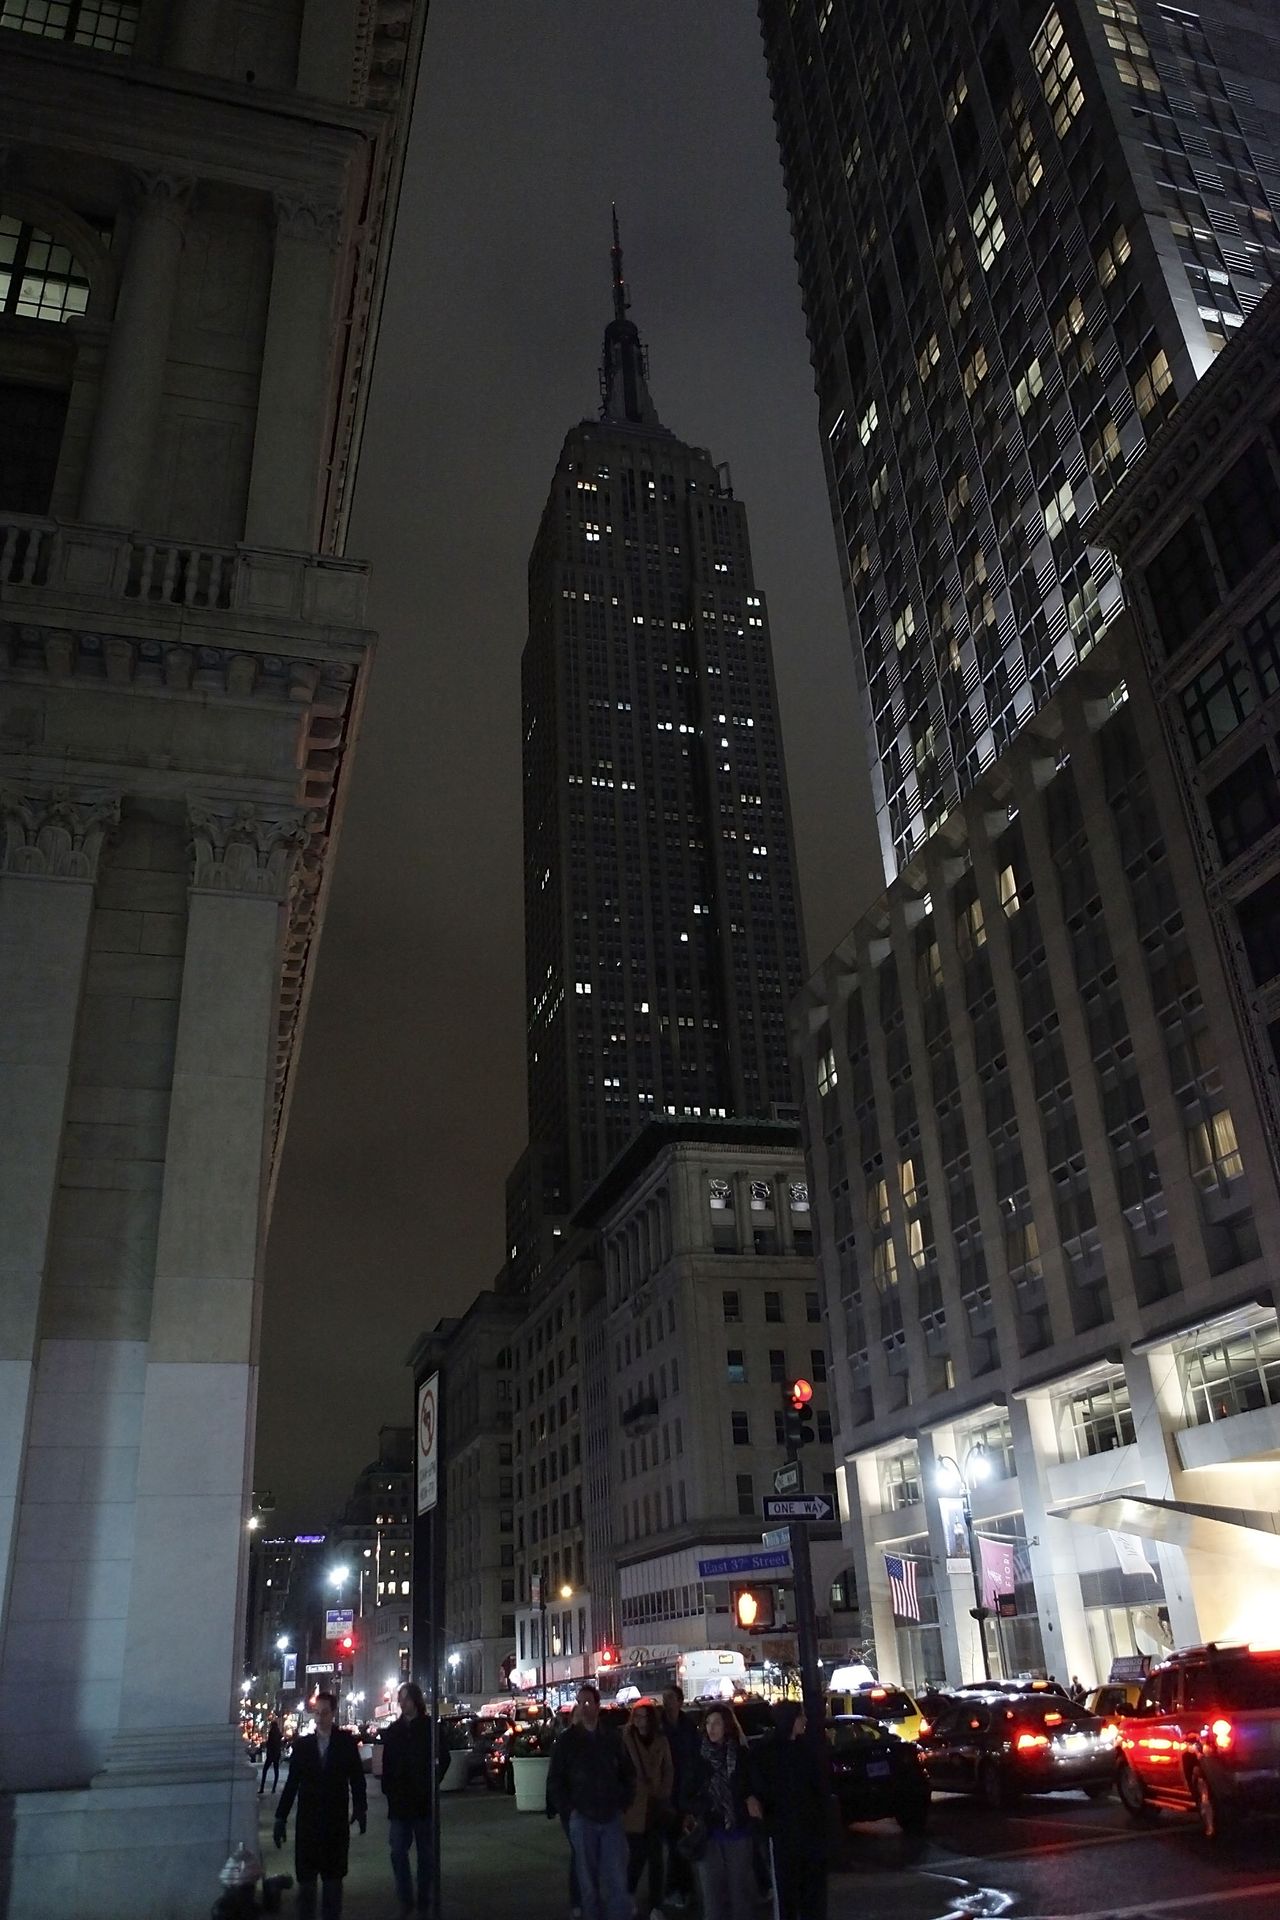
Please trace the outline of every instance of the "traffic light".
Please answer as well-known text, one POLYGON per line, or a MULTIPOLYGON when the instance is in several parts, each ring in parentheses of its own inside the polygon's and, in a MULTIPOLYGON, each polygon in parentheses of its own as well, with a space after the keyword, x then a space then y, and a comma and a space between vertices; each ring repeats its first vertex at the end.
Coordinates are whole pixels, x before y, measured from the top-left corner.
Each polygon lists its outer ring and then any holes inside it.
POLYGON ((767 1587, 745 1587, 734 1589, 732 1595, 732 1610, 735 1623, 740 1630, 747 1632, 760 1632, 771 1631, 775 1625, 774 1597, 773 1588, 767 1587))
POLYGON ((598 1670, 611 1669, 619 1666, 619 1657, 616 1647, 606 1646, 600 1650, 597 1665, 598 1670))
POLYGON ((344 1661, 351 1660, 354 1664, 354 1654, 356 1646, 355 1635, 349 1631, 340 1636, 337 1643, 338 1665, 340 1669, 344 1661))
POLYGON ((797 1378, 788 1383, 784 1393, 784 1415, 783 1426, 784 1440, 788 1453, 792 1455, 815 1439, 812 1383, 804 1378, 797 1378))

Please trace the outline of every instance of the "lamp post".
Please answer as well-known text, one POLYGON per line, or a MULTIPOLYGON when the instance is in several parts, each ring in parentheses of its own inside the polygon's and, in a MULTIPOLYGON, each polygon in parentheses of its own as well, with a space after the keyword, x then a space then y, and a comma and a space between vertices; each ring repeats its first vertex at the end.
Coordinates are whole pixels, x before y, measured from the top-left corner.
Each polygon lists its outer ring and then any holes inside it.
POLYGON ((990 1656, 985 1633, 985 1621, 990 1611, 984 1604, 979 1552, 975 1535, 971 1501, 971 1486, 988 1478, 991 1470, 986 1446, 978 1441, 967 1449, 963 1469, 953 1456, 939 1454, 937 1461, 938 1470, 946 1469, 959 1491, 967 1539, 974 1599, 971 1615, 977 1624, 984 1677, 988 1682, 991 1678, 990 1656))
MULTIPOLYGON (((545 1574, 538 1579, 538 1599, 540 1630, 539 1635, 540 1670, 540 1693, 542 1705, 545 1711, 547 1682, 546 1675, 547 1638, 546 1601, 546 1579, 545 1574)), ((563 1583, 558 1590, 559 1598, 565 1601, 572 1599, 574 1589, 567 1583, 563 1583)))

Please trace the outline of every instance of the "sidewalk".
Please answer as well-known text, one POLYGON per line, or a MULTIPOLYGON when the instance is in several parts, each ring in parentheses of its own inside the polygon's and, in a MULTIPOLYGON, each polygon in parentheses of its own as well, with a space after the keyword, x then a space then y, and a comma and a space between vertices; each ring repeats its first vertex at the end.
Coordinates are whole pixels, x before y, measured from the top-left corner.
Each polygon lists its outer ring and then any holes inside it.
MULTIPOLYGON (((518 1814, 510 1797, 474 1790, 442 1800, 442 1920, 568 1920, 567 1847, 558 1824, 539 1814, 518 1814)), ((850 1870, 831 1875, 829 1920, 949 1920, 952 1915, 992 1912, 942 1865, 903 1851, 899 1865, 895 1843, 850 1870)), ((368 1834, 363 1838, 354 1830, 351 1837, 351 1869, 345 1884, 344 1920, 394 1920, 397 1913, 387 1849, 385 1804, 375 1782, 371 1782, 368 1834)), ((267 1871, 293 1871, 293 1822, 285 1850, 276 1854, 271 1837, 273 1798, 261 1801, 260 1848, 267 1871)), ((769 1920, 772 1908, 761 1906, 761 1920, 769 1920)), ((291 1914, 293 1896, 287 1896, 284 1912, 291 1914)))

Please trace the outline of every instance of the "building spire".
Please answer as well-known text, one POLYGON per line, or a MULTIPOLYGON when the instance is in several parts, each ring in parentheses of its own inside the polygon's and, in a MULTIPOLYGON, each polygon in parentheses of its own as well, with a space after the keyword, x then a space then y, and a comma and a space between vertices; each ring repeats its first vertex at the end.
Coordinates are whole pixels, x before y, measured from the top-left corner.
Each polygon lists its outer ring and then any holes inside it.
POLYGON ((625 277, 616 203, 612 208, 612 236, 611 259, 613 318, 606 328, 600 378, 602 419, 663 430, 647 388, 647 357, 636 327, 628 317, 630 301, 625 277))

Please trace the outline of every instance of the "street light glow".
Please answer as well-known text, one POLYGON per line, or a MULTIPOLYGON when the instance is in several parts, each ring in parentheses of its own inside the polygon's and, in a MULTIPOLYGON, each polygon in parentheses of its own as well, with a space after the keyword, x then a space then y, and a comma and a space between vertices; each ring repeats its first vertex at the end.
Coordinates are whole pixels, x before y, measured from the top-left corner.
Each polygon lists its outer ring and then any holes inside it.
POLYGON ((281 1635, 277 1640, 275 1644, 278 1651, 282 1653, 290 1652, 290 1641, 288 1635, 281 1635))
POLYGON ((573 1596, 573 1588, 567 1583, 561 1586, 559 1590, 559 1597, 563 1600, 570 1600, 573 1596))
POLYGON ((336 1588, 340 1589, 350 1577, 350 1568, 344 1565, 333 1568, 328 1575, 330 1584, 336 1588))

